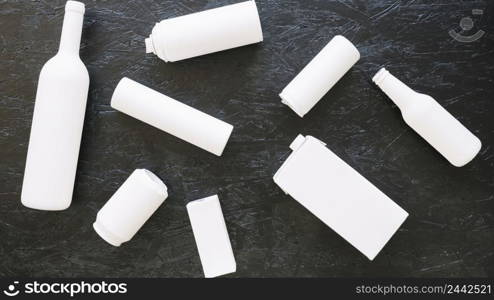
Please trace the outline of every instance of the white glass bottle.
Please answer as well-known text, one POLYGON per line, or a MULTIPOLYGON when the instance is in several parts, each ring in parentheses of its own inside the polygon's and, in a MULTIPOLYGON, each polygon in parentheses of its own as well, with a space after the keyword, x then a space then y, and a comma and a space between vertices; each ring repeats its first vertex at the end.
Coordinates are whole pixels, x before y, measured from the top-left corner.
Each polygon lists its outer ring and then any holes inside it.
POLYGON ((481 141, 444 108, 430 96, 416 92, 387 71, 383 67, 372 79, 391 99, 399 108, 406 123, 411 127, 423 138, 429 143, 452 164, 457 167, 464 166, 474 158, 481 149, 481 141))
POLYGON ((21 197, 22 204, 31 208, 45 210, 62 210, 68 208, 71 202, 81 139, 89 84, 89 76, 86 68, 79 57, 79 51, 85 8, 84 3, 73 1, 66 1, 65 12, 59 50, 55 56, 46 62, 40 73, 31 130, 21 197))

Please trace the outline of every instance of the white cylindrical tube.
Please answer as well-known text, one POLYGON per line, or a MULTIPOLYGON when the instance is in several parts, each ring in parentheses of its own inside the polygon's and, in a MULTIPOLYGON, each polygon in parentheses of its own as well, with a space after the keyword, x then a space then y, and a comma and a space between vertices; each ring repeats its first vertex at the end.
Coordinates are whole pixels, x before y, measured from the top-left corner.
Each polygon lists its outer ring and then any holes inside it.
POLYGON ((96 220, 93 225, 94 229, 100 237, 110 244, 118 247, 123 243, 129 241, 164 201, 168 195, 166 185, 155 175, 151 172, 145 169, 138 169, 133 172, 99 211, 96 220))
POLYGON ((160 93, 132 80, 127 78, 123 78, 116 87, 111 100, 111 105, 113 108, 151 125, 214 154, 220 157, 233 130, 233 126, 160 93))
POLYGON ((283 103, 287 105, 302 118, 340 79, 360 58, 360 54, 356 47, 348 40, 341 35, 337 35, 322 49, 282 91, 279 96, 281 97, 283 103))
POLYGON ((172 62, 224 50, 260 42, 263 40, 261 25, 255 1, 248 1, 178 17, 164 20, 156 24, 152 31, 151 35, 145 40, 146 48, 146 53, 153 53, 166 62, 172 62))

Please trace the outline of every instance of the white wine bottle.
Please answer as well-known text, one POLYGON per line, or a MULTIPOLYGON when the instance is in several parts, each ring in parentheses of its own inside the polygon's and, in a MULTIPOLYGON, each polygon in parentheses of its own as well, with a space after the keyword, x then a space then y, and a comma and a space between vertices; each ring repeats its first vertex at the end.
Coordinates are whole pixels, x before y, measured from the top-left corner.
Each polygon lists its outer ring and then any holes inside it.
POLYGON ((372 79, 383 91, 399 108, 406 123, 411 127, 423 138, 430 144, 452 164, 457 167, 464 166, 469 162, 477 155, 481 148, 481 141, 435 100, 430 96, 416 92, 387 71, 383 67, 372 79))
POLYGON ((22 204, 31 208, 43 210, 63 210, 69 207, 71 203, 81 139, 89 85, 89 77, 87 69, 79 57, 79 52, 85 7, 83 3, 74 1, 66 1, 65 12, 59 50, 55 56, 46 62, 41 71, 39 78, 23 183, 21 198, 22 204))

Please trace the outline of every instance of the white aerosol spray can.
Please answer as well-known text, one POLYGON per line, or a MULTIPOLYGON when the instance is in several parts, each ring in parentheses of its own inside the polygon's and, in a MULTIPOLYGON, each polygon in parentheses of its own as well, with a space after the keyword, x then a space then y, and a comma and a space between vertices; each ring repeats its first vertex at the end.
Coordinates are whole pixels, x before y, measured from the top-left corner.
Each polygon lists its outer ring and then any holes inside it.
POLYGON ((172 62, 251 44, 261 42, 263 37, 259 15, 255 1, 251 0, 204 11, 164 20, 156 24, 152 31, 151 35, 145 39, 146 53, 153 53, 166 62, 172 62))

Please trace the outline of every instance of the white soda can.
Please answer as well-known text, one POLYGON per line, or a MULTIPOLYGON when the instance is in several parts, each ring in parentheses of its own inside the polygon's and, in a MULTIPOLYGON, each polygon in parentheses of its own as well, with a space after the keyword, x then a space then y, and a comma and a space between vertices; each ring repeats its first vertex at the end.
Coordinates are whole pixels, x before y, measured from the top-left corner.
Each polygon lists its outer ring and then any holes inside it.
POLYGON ((94 229, 100 237, 110 244, 117 247, 130 240, 165 200, 168 196, 166 185, 155 175, 151 172, 145 169, 137 169, 126 180, 99 211, 96 220, 93 225, 94 229))

